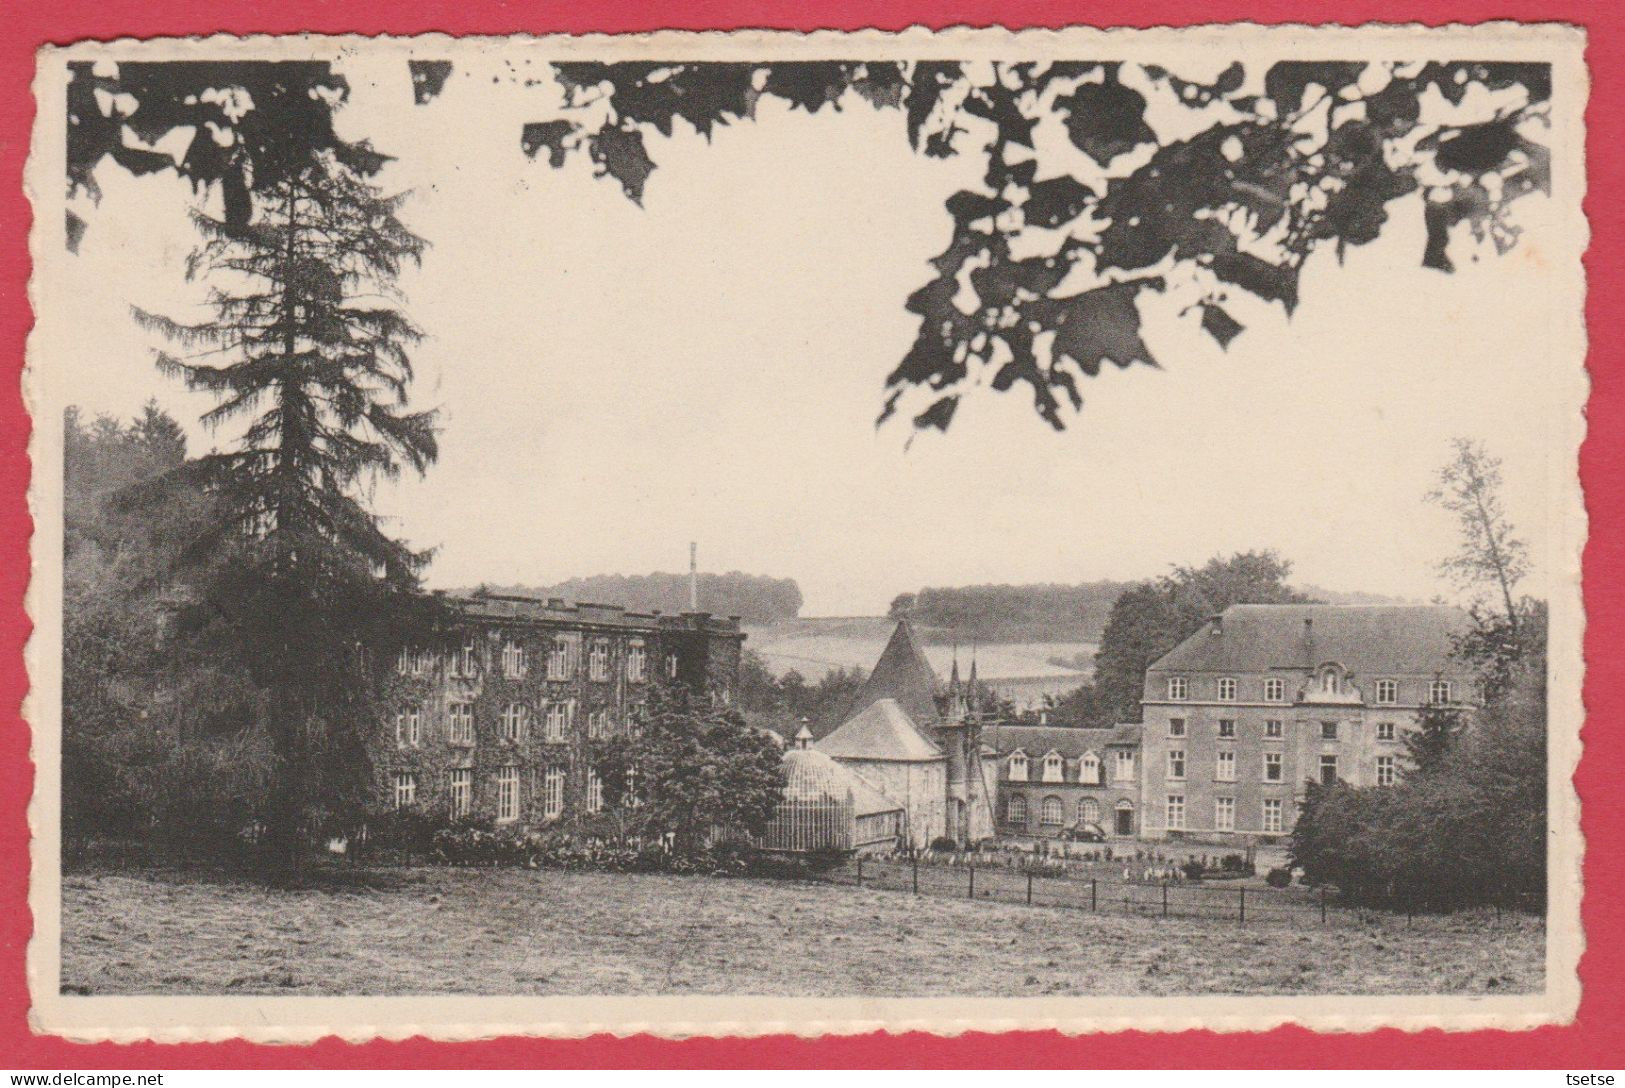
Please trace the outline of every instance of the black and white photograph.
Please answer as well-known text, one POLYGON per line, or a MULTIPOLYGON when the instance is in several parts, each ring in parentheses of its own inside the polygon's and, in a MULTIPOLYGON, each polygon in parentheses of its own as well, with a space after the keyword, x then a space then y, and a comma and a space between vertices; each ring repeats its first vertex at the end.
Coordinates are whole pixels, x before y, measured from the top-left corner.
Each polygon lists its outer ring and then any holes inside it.
POLYGON ((36 758, 30 963, 37 1029, 88 1040, 800 1032, 997 1028, 1521 1027, 1568 1021, 1578 1000, 1581 616, 1585 74, 1578 31, 1497 24, 1478 27, 673 34, 525 38, 217 38, 81 43, 40 53, 29 180, 35 265, 26 391, 35 428, 29 718, 36 758))

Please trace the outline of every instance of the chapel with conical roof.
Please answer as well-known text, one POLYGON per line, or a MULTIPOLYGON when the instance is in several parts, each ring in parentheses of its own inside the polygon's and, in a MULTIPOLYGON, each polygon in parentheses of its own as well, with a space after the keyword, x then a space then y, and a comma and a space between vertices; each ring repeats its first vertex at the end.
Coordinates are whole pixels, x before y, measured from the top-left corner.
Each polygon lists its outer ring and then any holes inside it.
POLYGON ((973 674, 968 688, 958 680, 957 655, 950 682, 945 689, 927 660, 910 622, 900 621, 871 673, 848 705, 839 726, 816 743, 816 748, 903 808, 906 845, 922 849, 941 837, 963 845, 991 837, 996 756, 981 743, 980 701, 973 674))

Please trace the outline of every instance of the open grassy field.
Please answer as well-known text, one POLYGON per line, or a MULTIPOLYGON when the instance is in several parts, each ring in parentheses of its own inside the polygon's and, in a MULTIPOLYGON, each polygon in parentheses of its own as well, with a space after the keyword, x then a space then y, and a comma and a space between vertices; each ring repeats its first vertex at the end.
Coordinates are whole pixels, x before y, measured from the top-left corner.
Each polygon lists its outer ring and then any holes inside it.
POLYGON ((1543 930, 1539 919, 1474 916, 1424 920, 1407 929, 1401 917, 1356 927, 1240 928, 1228 921, 1126 917, 809 883, 665 876, 423 868, 335 874, 308 889, 284 890, 227 878, 148 871, 68 872, 63 879, 63 991, 96 994, 656 994, 717 993, 816 996, 1492 993, 1530 992, 1542 986, 1543 930))

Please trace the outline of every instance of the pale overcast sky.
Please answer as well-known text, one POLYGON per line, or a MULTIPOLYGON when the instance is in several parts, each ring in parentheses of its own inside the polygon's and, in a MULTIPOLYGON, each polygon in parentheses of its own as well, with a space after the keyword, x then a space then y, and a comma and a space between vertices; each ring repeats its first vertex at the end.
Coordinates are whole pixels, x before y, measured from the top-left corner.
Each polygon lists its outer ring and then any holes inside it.
MULTIPOLYGON (((656 163, 641 210, 579 160, 560 172, 520 154, 516 116, 550 117, 551 78, 537 89, 461 71, 431 106, 415 107, 402 63, 350 70, 354 99, 341 113, 341 130, 399 157, 384 182, 414 191, 402 215, 433 244, 421 271, 404 280, 413 318, 430 334, 417 353, 417 402, 443 409, 442 458, 428 476, 382 489, 378 502, 413 544, 438 548, 430 584, 545 583, 579 574, 683 569, 689 539, 700 541, 702 566, 797 578, 810 615, 881 613, 895 593, 928 585, 1136 578, 1239 549, 1271 546, 1293 561, 1300 582, 1411 597, 1448 593, 1432 566, 1453 544, 1448 520, 1421 501, 1455 434, 1481 437, 1505 460, 1508 508, 1548 576, 1546 479, 1569 465, 1549 458, 1553 373, 1576 365, 1545 350, 1556 313, 1544 271, 1552 226, 1543 200, 1523 203, 1524 245, 1446 275, 1424 269, 1420 199, 1393 205, 1394 224, 1378 243, 1311 263, 1294 318, 1259 304, 1238 313, 1250 328, 1223 353, 1187 317, 1153 316, 1146 337, 1164 365, 1085 382, 1086 408, 1066 433, 1051 433, 1020 393, 968 399, 947 436, 910 437, 904 420, 875 429, 884 377, 911 345, 917 321, 902 306, 950 235, 942 200, 980 174, 977 158, 940 162, 909 151, 900 113, 856 105, 811 117, 765 101, 759 122, 720 129, 709 146, 691 134, 650 140, 656 163)), ((44 321, 68 344, 75 400, 90 411, 128 415, 153 394, 189 425, 207 405, 152 368, 153 336, 134 327, 129 304, 179 315, 199 291, 182 283, 182 262, 196 239, 185 219, 186 186, 168 176, 133 179, 103 165, 101 205, 82 210, 90 228, 44 321)))

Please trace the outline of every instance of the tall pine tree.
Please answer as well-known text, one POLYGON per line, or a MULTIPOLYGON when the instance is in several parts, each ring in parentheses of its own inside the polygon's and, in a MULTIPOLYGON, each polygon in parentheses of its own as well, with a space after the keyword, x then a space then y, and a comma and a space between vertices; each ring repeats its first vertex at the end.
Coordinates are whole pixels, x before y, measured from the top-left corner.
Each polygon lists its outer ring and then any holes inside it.
POLYGON ((164 334, 187 354, 158 353, 159 369, 218 399, 202 422, 235 429, 227 450, 196 463, 218 500, 220 514, 190 554, 211 567, 211 594, 190 621, 198 637, 232 641, 270 695, 269 720, 277 767, 265 808, 267 831, 280 859, 295 860, 303 836, 330 821, 354 819, 373 791, 367 739, 381 713, 378 657, 392 652, 425 617, 417 578, 428 557, 387 534, 367 503, 372 484, 408 468, 422 474, 437 456, 434 414, 407 408, 412 372, 408 349, 422 334, 404 314, 396 281, 405 263, 419 261, 426 245, 397 218, 401 196, 387 196, 347 158, 324 152, 257 195, 254 214, 247 218, 193 213, 204 240, 188 261, 187 275, 207 282, 210 319, 193 325, 137 310, 139 322, 164 334))

